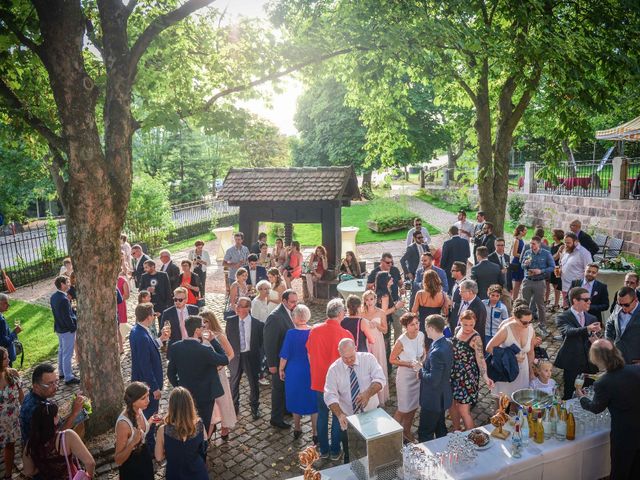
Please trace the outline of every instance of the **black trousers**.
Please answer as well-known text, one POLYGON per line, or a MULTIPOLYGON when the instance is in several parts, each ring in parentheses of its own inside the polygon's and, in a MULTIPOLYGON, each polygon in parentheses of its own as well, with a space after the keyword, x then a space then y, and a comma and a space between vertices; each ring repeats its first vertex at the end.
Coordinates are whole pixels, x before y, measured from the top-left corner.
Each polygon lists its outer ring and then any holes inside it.
POLYGON ((194 398, 195 407, 204 425, 205 431, 208 431, 211 421, 213 409, 214 407, 215 399, 202 399, 194 398))
POLYGON ((420 413, 418 431, 418 436, 419 442, 423 442, 446 436, 447 434, 447 430, 445 422, 445 411, 431 411, 421 408, 420 413))
POLYGON ((203 272, 200 266, 198 266, 194 268, 193 272, 197 274, 198 275, 199 283, 199 298, 204 298, 205 294, 206 276, 206 272, 203 272))
MULTIPOLYGON (((576 377, 581 373, 587 373, 585 369, 564 369, 563 373, 564 381, 564 387, 563 400, 568 400, 572 398, 575 391, 575 385, 574 385, 576 377)), ((594 382, 589 378, 585 378, 584 387, 588 386, 594 382)))
POLYGON ((640 479, 640 450, 632 450, 621 448, 616 448, 616 445, 612 442, 610 447, 611 463, 611 471, 610 480, 635 480, 640 479))
POLYGON ((285 390, 284 383, 280 378, 278 372, 272 374, 271 391, 271 421, 276 422, 284 422, 284 417, 286 408, 285 401, 285 390))
POLYGON ((249 352, 243 352, 232 359, 229 365, 230 371, 230 385, 234 406, 237 414, 239 410, 239 393, 240 383, 243 373, 246 374, 250 389, 250 405, 253 413, 258 410, 259 402, 259 388, 258 379, 260 367, 259 362, 255 362, 256 358, 255 353, 249 352))

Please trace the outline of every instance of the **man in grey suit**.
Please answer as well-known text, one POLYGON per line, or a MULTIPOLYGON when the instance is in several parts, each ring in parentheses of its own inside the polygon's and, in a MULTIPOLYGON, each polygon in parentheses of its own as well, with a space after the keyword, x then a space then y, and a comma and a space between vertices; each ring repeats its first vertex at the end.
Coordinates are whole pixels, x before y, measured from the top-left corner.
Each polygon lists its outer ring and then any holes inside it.
POLYGON ((488 260, 489 253, 487 247, 483 246, 479 246, 476 251, 477 264, 472 267, 470 278, 476 282, 478 286, 478 295, 482 301, 488 298, 488 294, 487 293, 489 286, 496 284, 504 287, 504 277, 499 266, 488 260))
POLYGON ((621 352, 627 364, 640 364, 640 303, 634 289, 629 287, 623 287, 618 292, 618 307, 609 318, 606 325, 606 338, 614 343, 614 344, 621 352))
POLYGON ((291 289, 283 291, 281 305, 274 310, 267 318, 264 327, 264 348, 267 359, 267 363, 269 371, 272 375, 271 390, 271 401, 272 407, 270 424, 275 427, 283 429, 290 428, 290 424, 284 422, 285 409, 285 399, 284 382, 280 379, 278 371, 281 348, 287 331, 294 328, 292 320, 292 312, 298 302, 298 298, 296 292, 291 289))

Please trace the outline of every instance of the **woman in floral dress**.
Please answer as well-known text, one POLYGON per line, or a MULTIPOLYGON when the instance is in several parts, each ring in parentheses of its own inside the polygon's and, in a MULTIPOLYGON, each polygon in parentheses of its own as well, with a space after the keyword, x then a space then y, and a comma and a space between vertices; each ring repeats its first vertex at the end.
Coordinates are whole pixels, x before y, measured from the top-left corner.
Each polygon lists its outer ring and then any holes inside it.
POLYGON ((14 463, 15 449, 15 441, 19 438, 20 432, 19 418, 20 404, 22 403, 24 396, 21 386, 20 377, 17 371, 8 367, 9 363, 9 356, 7 351, 4 347, 0 347, 0 445, 3 449, 4 453, 5 478, 11 478, 14 463))
POLYGON ((470 412, 471 405, 477 402, 480 385, 480 376, 484 379, 489 388, 493 388, 493 382, 488 376, 481 336, 475 329, 476 317, 473 311, 467 310, 460 315, 458 327, 452 340, 454 357, 451 375, 451 382, 453 393, 453 403, 450 409, 451 418, 454 430, 461 430, 461 419, 466 430, 474 429, 474 422, 470 412))

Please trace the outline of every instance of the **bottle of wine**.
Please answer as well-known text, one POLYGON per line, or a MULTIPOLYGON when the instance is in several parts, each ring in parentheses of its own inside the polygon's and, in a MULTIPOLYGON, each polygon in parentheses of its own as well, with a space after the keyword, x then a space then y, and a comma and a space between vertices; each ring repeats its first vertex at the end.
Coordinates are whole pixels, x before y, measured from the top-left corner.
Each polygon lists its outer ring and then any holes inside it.
POLYGON ((529 424, 529 437, 532 438, 535 436, 535 420, 532 407, 530 405, 528 408, 528 416, 527 416, 529 424))
POLYGON ((534 440, 535 442, 540 444, 544 443, 544 429, 542 417, 542 413, 543 412, 539 411, 537 420, 535 424, 535 431, 534 440))
POLYGON ((574 416, 571 409, 570 407, 567 415, 566 426, 566 439, 569 440, 575 440, 576 425, 574 416))
POLYGON ((515 430, 512 436, 511 450, 511 454, 513 458, 520 458, 522 455, 523 442, 519 424, 515 424, 515 430))
POLYGON ((556 433, 557 416, 558 418, 557 411, 554 404, 550 408, 551 434, 550 432, 551 437, 554 437, 556 433))
POLYGON ((556 426, 556 434, 555 438, 558 440, 563 441, 566 439, 567 429, 566 417, 566 413, 562 407, 556 426))
POLYGON ((544 438, 549 440, 552 436, 552 429, 551 418, 550 409, 548 406, 545 410, 545 412, 542 423, 544 430, 544 438))

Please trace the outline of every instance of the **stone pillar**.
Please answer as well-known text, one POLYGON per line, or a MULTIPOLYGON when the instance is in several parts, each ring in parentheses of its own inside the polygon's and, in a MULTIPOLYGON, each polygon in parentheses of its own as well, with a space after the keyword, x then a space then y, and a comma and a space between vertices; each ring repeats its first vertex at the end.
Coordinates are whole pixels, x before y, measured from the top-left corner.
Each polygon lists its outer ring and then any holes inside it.
POLYGON ((535 166, 533 162, 526 162, 525 165, 524 183, 523 190, 524 193, 531 194, 536 193, 537 187, 535 176, 535 166))
POLYGON ((615 157, 612 161, 613 170, 612 171, 611 186, 609 196, 609 198, 616 199, 628 199, 629 189, 629 184, 627 180, 628 172, 628 159, 625 157, 615 157))

